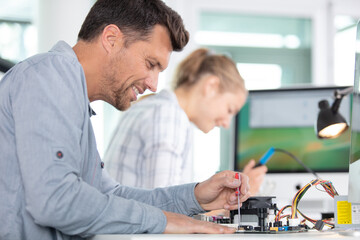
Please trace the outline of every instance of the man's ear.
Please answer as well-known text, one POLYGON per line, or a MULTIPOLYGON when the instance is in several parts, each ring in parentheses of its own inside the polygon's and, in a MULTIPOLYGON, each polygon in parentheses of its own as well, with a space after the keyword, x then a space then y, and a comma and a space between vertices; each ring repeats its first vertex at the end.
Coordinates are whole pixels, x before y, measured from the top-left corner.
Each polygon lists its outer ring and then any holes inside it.
POLYGON ((113 49, 120 49, 117 47, 115 48, 115 46, 124 44, 123 43, 123 34, 119 28, 115 25, 113 24, 109 24, 111 25, 108 25, 104 28, 101 36, 101 40, 103 48, 109 53, 113 51, 115 50, 113 49))
POLYGON ((203 92, 206 97, 212 97, 217 95, 219 91, 220 84, 220 80, 217 76, 211 75, 207 76, 206 76, 204 80, 203 90, 204 90, 203 92))

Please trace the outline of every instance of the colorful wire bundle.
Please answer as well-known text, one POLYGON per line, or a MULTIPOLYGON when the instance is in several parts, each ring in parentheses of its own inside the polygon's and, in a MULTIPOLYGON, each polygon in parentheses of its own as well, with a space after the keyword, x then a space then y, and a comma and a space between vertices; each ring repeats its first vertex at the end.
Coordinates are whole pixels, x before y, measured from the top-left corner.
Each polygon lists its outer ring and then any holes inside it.
POLYGON ((287 214, 289 215, 281 215, 285 210, 291 207, 291 205, 287 205, 285 206, 279 210, 275 217, 275 221, 277 222, 281 220, 281 219, 285 217, 289 217, 291 215, 287 214))
MULTIPOLYGON (((318 185, 322 186, 327 193, 333 198, 338 194, 336 190, 330 181, 326 180, 319 179, 315 179, 310 182, 300 189, 295 195, 292 202, 292 205, 287 205, 280 209, 276 215, 275 217, 275 221, 279 221, 284 217, 293 219, 298 218, 297 213, 298 213, 305 219, 314 224, 318 221, 308 217, 298 210, 298 205, 301 199, 304 195, 308 189, 315 185, 318 190, 321 190, 317 188, 318 185), (291 214, 283 214, 284 210, 289 209, 287 208, 291 208, 291 214)), ((326 224, 332 227, 335 225, 327 221, 322 221, 326 224)))
POLYGON ((318 179, 314 179, 309 183, 307 184, 296 193, 294 197, 292 202, 291 213, 291 217, 292 219, 297 218, 297 212, 298 204, 302 197, 303 197, 307 190, 313 186, 321 185, 328 194, 329 194, 333 199, 335 195, 339 195, 338 194, 336 190, 330 181, 326 180, 318 179))

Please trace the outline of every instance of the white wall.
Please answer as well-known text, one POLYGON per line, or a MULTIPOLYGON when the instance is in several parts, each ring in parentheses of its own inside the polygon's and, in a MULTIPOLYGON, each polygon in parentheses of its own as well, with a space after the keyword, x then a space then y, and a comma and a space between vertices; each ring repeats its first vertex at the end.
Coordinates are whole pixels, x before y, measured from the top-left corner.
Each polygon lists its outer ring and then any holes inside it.
MULTIPOLYGON (((86 16, 95 1, 96 0, 37 0, 37 13, 36 15, 35 24, 38 30, 38 52, 45 52, 51 49, 53 45, 57 43, 60 39, 66 42, 71 46, 74 46, 77 41, 77 35, 86 16)), ((97 101, 90 104, 97 114, 91 118, 97 141, 98 149, 101 154, 104 150, 104 129, 103 106, 103 102, 97 101)))
POLYGON ((95 1, 93 0, 38 0, 38 12, 36 20, 35 18, 35 23, 38 29, 38 48, 39 52, 43 52, 48 51, 58 40, 64 40, 72 46, 77 42, 77 35, 84 20, 88 12, 95 1))

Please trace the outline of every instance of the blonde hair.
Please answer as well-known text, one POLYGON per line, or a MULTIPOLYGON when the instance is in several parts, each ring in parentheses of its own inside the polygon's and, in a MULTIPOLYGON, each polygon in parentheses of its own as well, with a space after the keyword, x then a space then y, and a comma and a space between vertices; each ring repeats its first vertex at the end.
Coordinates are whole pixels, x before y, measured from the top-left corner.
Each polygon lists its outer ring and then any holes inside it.
POLYGON ((247 93, 243 79, 239 73, 234 62, 228 57, 223 55, 217 54, 212 54, 209 50, 204 48, 201 48, 194 51, 189 55, 179 64, 175 73, 174 78, 172 84, 173 89, 176 89, 180 87, 190 87, 198 82, 201 77, 208 74, 216 76, 220 79, 220 91, 232 91, 240 89, 247 93))

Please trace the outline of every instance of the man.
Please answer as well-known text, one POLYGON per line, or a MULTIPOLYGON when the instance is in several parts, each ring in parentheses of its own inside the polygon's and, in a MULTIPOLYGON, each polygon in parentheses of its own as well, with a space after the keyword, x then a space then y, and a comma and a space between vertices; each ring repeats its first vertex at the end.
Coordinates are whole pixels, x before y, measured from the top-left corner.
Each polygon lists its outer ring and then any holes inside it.
POLYGON ((104 100, 120 110, 128 109, 131 101, 136 100, 138 93, 143 93, 147 88, 155 92, 159 72, 166 68, 172 51, 179 51, 187 44, 188 36, 180 17, 160 0, 98 0, 88 14, 79 33, 79 42, 72 48, 64 42, 57 43, 50 52, 32 57, 18 64, 7 73, 0 83, 0 239, 75 239, 88 237, 96 234, 117 233, 229 233, 235 230, 221 226, 194 220, 184 215, 191 215, 196 213, 220 208, 235 209, 237 205, 235 192, 237 187, 241 188, 241 202, 249 197, 248 191, 247 176, 241 175, 241 181, 235 179, 235 172, 226 171, 216 175, 204 182, 197 184, 189 184, 150 191, 121 186, 108 177, 96 149, 95 139, 90 121, 90 117, 93 113, 89 103, 96 100, 104 100))

